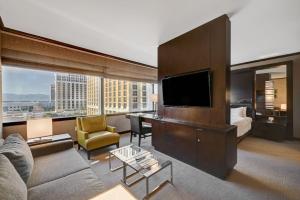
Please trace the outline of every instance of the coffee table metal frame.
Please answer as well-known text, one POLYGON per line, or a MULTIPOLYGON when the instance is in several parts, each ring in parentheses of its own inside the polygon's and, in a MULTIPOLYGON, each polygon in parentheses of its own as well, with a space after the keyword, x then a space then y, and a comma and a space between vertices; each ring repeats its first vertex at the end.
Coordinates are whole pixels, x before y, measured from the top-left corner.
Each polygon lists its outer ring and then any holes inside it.
POLYGON ((172 162, 168 160, 159 164, 156 158, 156 160, 159 167, 156 169, 148 171, 145 173, 142 172, 142 167, 141 170, 138 170, 129 164, 133 161, 139 156, 153 156, 153 154, 148 151, 134 145, 129 145, 110 151, 109 154, 109 170, 113 172, 120 169, 123 169, 123 176, 121 180, 126 186, 130 187, 145 178, 146 180, 146 195, 144 198, 148 197, 154 193, 164 185, 169 182, 169 183, 173 184, 173 169, 172 162), (169 166, 170 168, 170 180, 167 180, 158 185, 158 186, 151 191, 149 191, 149 181, 150 177, 164 169, 168 167, 169 166), (133 156, 131 158, 123 159, 125 158, 120 158, 116 152, 120 151, 122 149, 131 148, 133 147, 137 149, 140 149, 142 153, 141 154, 137 154, 133 156), (119 166, 112 169, 112 165, 111 161, 112 157, 115 157, 123 163, 119 166), (140 173, 141 177, 129 183, 128 183, 127 179, 135 175, 140 173), (127 176, 127 166, 133 169, 135 171, 127 176))

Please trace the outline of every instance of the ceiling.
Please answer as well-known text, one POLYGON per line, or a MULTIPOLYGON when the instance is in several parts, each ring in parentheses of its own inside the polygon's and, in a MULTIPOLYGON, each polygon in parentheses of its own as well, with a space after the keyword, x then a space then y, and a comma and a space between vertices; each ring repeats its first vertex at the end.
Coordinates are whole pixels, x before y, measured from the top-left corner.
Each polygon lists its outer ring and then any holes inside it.
POLYGON ((292 53, 300 51, 300 0, 152 0, 148 1, 138 0, 91 0, 87 1, 69 0, 0 0, 0 15, 6 27, 45 37, 108 54, 150 65, 157 66, 157 46, 221 15, 226 14, 230 16, 232 29, 231 34, 232 64, 285 54, 292 53))

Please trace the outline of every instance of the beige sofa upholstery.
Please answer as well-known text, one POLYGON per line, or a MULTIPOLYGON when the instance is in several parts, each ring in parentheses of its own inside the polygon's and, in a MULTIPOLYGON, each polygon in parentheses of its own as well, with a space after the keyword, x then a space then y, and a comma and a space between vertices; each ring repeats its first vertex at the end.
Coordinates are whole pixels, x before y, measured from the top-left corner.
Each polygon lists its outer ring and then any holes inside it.
MULTIPOLYGON (((32 173, 26 186, 20 176, 17 181, 22 181, 25 188, 25 194, 28 200, 57 200, 61 199, 68 200, 83 200, 90 199, 97 196, 105 190, 103 184, 91 169, 88 164, 73 147, 73 140, 65 141, 34 146, 31 149, 34 159, 34 164, 32 173)), ((11 182, 16 182, 15 180, 11 180, 12 176, 8 178, 0 173, 0 180, 6 185, 11 182)), ((18 184, 21 186, 15 185, 19 188, 9 190, 15 190, 18 197, 22 196, 22 185, 18 184)), ((11 194, 5 194, 0 198, 7 199, 15 199, 8 196, 11 194)), ((15 173, 18 179, 19 174, 16 171, 15 173)), ((17 199, 27 199, 22 197, 17 199)), ((11 164, 7 166, 13 167, 11 164)))
POLYGON ((28 191, 28 200, 35 200, 40 199, 47 200, 67 199, 78 200, 83 200, 92 198, 104 191, 103 183, 99 180, 95 173, 92 171, 87 163, 73 147, 73 143, 71 140, 62 142, 45 145, 41 147, 36 147, 32 148, 35 163, 32 174, 27 183, 28 191), (44 149, 48 149, 51 154, 45 154, 44 149))

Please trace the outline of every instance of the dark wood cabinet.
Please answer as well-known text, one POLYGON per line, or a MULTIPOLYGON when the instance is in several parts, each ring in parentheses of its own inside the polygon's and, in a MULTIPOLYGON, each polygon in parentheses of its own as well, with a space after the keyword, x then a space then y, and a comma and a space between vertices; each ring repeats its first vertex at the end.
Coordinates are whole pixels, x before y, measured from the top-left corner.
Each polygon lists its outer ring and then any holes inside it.
POLYGON ((219 178, 225 178, 234 166, 237 160, 236 135, 236 128, 232 127, 227 129, 213 129, 199 127, 189 124, 167 122, 163 120, 158 120, 152 123, 153 130, 152 143, 155 149, 186 163, 196 167, 219 178))
POLYGON ((196 145, 197 141, 196 138, 195 129, 191 127, 186 126, 182 126, 177 124, 166 122, 158 121, 152 124, 153 128, 153 132, 152 143, 155 148, 160 151, 178 159, 186 163, 191 165, 196 166, 196 145))
POLYGON ((286 120, 276 120, 273 122, 271 122, 266 119, 261 119, 254 121, 253 126, 252 133, 254 136, 272 140, 277 141, 282 141, 286 139, 287 139, 287 124, 286 120))

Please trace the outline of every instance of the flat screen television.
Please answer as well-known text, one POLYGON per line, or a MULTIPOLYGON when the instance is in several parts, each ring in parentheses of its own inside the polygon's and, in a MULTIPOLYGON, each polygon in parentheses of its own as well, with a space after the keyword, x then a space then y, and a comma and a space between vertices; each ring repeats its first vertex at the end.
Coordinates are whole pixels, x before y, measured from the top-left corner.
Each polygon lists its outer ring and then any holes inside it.
POLYGON ((166 106, 191 106, 208 107, 212 107, 211 87, 212 79, 211 73, 208 69, 204 71, 200 71, 187 74, 180 75, 164 78, 162 81, 163 103, 166 106))

